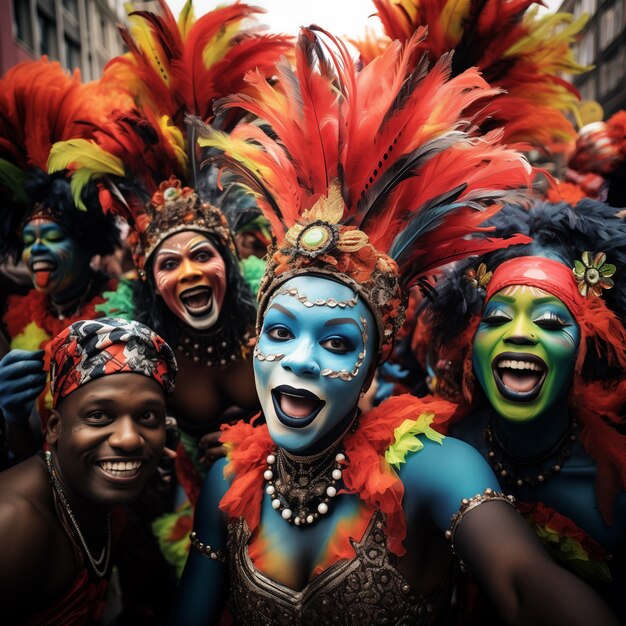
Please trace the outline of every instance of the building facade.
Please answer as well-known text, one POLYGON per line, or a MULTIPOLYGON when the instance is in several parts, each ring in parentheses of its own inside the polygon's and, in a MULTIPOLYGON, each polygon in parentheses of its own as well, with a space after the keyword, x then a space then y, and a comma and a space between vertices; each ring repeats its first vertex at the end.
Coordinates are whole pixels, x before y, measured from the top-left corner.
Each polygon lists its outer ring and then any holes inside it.
POLYGON ((588 13, 590 17, 577 46, 577 61, 584 65, 594 65, 594 69, 579 76, 573 77, 573 82, 580 91, 582 100, 595 100, 600 103, 604 110, 605 120, 620 109, 626 109, 626 0, 565 0, 559 10, 573 13, 577 17, 583 13, 588 13))
POLYGON ((68 70, 80 69, 83 80, 88 81, 98 78, 109 59, 125 51, 116 27, 124 18, 123 0, 0 0, 0 76, 18 62, 29 59, 37 59, 44 54, 53 60, 57 60, 68 70))

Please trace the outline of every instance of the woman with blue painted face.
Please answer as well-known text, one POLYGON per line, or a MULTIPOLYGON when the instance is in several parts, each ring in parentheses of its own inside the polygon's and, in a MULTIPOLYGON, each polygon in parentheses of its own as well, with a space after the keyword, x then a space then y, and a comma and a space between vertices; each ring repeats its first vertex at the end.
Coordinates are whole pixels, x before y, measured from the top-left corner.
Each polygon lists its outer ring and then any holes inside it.
POLYGON ((626 378, 626 290, 623 277, 626 272, 626 226, 608 205, 585 199, 576 205, 537 203, 528 210, 508 205, 492 220, 498 237, 520 231, 533 237, 532 243, 503 250, 460 265, 439 286, 426 312, 421 352, 436 356, 430 361, 444 365, 435 374, 435 391, 463 405, 447 432, 475 446, 490 463, 506 493, 514 495, 529 523, 557 561, 600 590, 621 617, 626 617, 624 596, 626 535, 626 441, 624 437, 626 378))
MULTIPOLYGON (((279 65, 280 81, 272 88, 250 76, 248 94, 223 101, 225 108, 237 105, 261 115, 277 134, 263 134, 255 125, 243 125, 231 139, 208 128, 202 143, 224 150, 223 162, 233 169, 255 194, 276 238, 260 288, 254 367, 257 388, 265 420, 223 427, 222 439, 229 455, 210 469, 197 507, 190 551, 171 620, 175 624, 217 624, 227 603, 236 624, 434 624, 450 618, 456 553, 479 578, 506 622, 560 624, 615 623, 598 598, 574 577, 552 563, 499 486, 487 463, 468 444, 438 435, 431 424, 450 417, 455 405, 432 398, 397 397, 364 414, 357 409, 359 397, 368 389, 378 362, 388 354, 405 315, 406 287, 436 266, 475 251, 472 234, 479 204, 528 182, 526 165, 519 155, 493 144, 485 161, 484 145, 465 134, 472 124, 458 113, 486 87, 473 69, 450 81, 446 71, 412 75, 405 63, 421 40, 416 35, 404 50, 394 43, 377 62, 357 73, 345 45, 317 27, 302 30, 296 49, 296 73, 285 64, 279 65), (452 158, 461 184, 451 192, 433 172, 449 167, 452 158), (435 104, 450 99, 455 104, 445 111, 435 104), (492 176, 491 164, 506 176, 492 176), (281 111, 276 103, 289 103, 289 110, 281 111), (553 583, 548 603, 547 582, 553 583)), ((494 239, 487 244, 493 250, 509 243, 494 239)))

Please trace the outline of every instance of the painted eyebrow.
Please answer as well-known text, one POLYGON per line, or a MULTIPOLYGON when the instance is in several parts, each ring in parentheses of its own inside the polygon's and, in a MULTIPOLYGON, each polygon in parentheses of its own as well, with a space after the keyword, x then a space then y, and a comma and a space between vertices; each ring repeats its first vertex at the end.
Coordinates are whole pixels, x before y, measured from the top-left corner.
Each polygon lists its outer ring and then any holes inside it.
POLYGON ((172 254, 174 255, 181 256, 181 254, 178 250, 163 248, 161 248, 157 253, 156 257, 166 254, 172 254))
POLYGON ((207 245, 211 245, 209 241, 205 239, 203 239, 194 244, 190 247, 190 250, 193 251, 199 247, 200 247, 206 244, 207 245))
POLYGON ((538 305, 546 303, 561 303, 561 301, 555 296, 544 296, 546 297, 542 297, 534 299, 533 302, 534 305, 538 305))
POLYGON ((513 297, 502 295, 498 295, 493 297, 490 301, 490 302, 495 301, 496 303, 499 302, 503 302, 509 304, 514 304, 516 300, 515 301, 515 297, 513 297))
POLYGON ((347 324, 351 324, 355 326, 361 332, 361 328, 355 320, 351 318, 336 318, 327 321, 324 325, 325 327, 337 325, 347 324))
POLYGON ((268 311, 274 309, 275 309, 292 319, 296 320, 297 319, 295 315, 293 313, 283 306, 277 303, 273 303, 268 309, 268 311))

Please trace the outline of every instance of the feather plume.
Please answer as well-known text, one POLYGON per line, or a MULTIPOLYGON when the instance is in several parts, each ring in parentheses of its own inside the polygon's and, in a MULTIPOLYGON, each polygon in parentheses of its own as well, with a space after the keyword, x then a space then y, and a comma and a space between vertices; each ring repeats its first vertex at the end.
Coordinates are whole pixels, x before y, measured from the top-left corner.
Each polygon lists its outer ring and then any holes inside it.
POLYGON ((575 137, 575 130, 566 115, 570 115, 580 124, 578 109, 578 93, 571 83, 561 78, 557 74, 579 74, 589 69, 576 63, 572 46, 586 22, 586 15, 576 19, 568 13, 539 16, 534 0, 434 0, 430 2, 415 0, 373 0, 386 35, 374 42, 370 33, 362 40, 352 42, 358 47, 363 63, 370 64, 395 38, 403 43, 409 42, 414 33, 428 25, 428 36, 420 42, 419 49, 428 52, 435 61, 453 50, 452 75, 457 75, 474 66, 491 86, 501 91, 492 95, 491 102, 469 105, 468 113, 486 130, 500 126, 505 128, 505 143, 526 142, 543 150, 560 151, 575 137))
MULTIPOLYGON (((426 33, 415 33, 404 48, 394 43, 371 64, 358 73, 344 44, 318 27, 302 30, 295 52, 295 71, 283 65, 277 67, 278 83, 270 86, 253 73, 248 75, 246 92, 219 100, 217 110, 238 107, 257 116, 272 129, 267 133, 254 124, 240 124, 230 136, 207 128, 200 144, 219 151, 218 162, 235 173, 241 183, 251 189, 272 226, 279 245, 284 245, 286 231, 305 217, 323 195, 330 204, 330 191, 339 187, 345 207, 339 223, 366 232, 373 247, 398 259, 407 281, 413 281, 443 260, 453 260, 472 254, 474 249, 467 236, 480 229, 479 224, 498 209, 494 204, 510 191, 528 187, 532 170, 520 154, 500 144, 502 131, 475 136, 473 120, 461 112, 496 93, 473 68, 450 79, 451 56, 444 54, 429 72, 425 58, 415 62, 413 58, 426 33)), ((498 239, 480 241, 475 249, 488 250, 507 244, 498 239)))
POLYGON ((191 2, 187 2, 180 15, 177 23, 164 0, 159 0, 159 12, 136 11, 129 5, 129 28, 122 29, 122 36, 129 49, 129 54, 114 59, 106 66, 103 79, 106 84, 121 84, 143 107, 148 107, 158 116, 166 115, 183 131, 185 114, 192 114, 208 122, 213 120, 213 101, 244 88, 243 78, 246 72, 255 68, 267 75, 271 73, 278 58, 290 48, 289 37, 262 34, 259 26, 245 27, 244 21, 264 11, 240 2, 217 8, 196 19, 191 2))
POLYGON ((120 177, 125 175, 124 165, 120 159, 104 151, 93 141, 82 139, 76 139, 57 143, 53 145, 49 155, 47 166, 49 172, 53 173, 64 170, 75 170, 76 174, 71 177, 71 188, 74 201, 77 207, 87 210, 81 199, 81 193, 88 182, 95 176, 100 176, 104 173, 120 177))

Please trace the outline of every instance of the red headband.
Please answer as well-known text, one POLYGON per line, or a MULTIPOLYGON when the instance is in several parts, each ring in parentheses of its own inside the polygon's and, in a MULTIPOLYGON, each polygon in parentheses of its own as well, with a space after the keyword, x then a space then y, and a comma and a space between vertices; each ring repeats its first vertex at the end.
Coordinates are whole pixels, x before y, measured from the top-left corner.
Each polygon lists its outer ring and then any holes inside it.
POLYGON ((573 314, 580 310, 582 297, 579 292, 577 283, 572 269, 558 261, 541 257, 526 256, 513 258, 502 263, 494 272, 486 291, 486 302, 499 291, 509 286, 516 285, 522 285, 540 288, 555 296, 564 302, 573 314))

